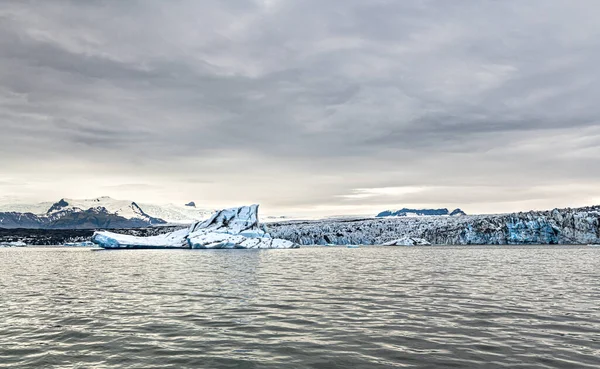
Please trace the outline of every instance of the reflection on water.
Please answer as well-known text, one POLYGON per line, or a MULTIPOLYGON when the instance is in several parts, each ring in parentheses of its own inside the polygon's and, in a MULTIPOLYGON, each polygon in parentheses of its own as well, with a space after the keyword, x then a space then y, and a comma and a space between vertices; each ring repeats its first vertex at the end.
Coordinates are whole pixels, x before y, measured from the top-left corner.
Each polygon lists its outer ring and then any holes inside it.
POLYGON ((30 367, 101 368, 195 367, 286 368, 493 367, 596 368, 600 362, 600 290, 599 286, 600 248, 520 247, 465 247, 385 248, 375 247, 355 249, 335 248, 307 248, 295 250, 133 250, 91 252, 86 249, 45 248, 0 249, 0 368, 30 367))

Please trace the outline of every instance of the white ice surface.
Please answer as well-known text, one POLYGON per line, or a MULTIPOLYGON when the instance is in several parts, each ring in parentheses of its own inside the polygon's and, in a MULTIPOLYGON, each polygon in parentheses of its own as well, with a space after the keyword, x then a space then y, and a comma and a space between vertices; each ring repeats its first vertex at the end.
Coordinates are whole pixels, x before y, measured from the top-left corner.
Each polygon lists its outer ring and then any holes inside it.
POLYGON ((140 203, 139 206, 147 215, 164 220, 168 223, 177 224, 191 224, 208 218, 215 210, 204 209, 182 205, 168 204, 163 205, 140 203))
POLYGON ((180 230, 160 235, 147 237, 140 237, 115 233, 106 231, 101 231, 95 232, 92 238, 92 242, 104 248, 117 248, 140 247, 170 247, 174 248, 181 247, 187 247, 186 237, 189 235, 189 228, 180 230))
POLYGON ((258 220, 258 205, 251 205, 217 211, 207 220, 193 224, 189 228, 161 235, 149 237, 139 237, 103 231, 94 233, 92 241, 102 247, 107 248, 139 248, 158 247, 181 248, 292 248, 297 247, 296 243, 280 239, 273 239, 265 230, 261 229, 258 220))
POLYGON ((0 243, 0 246, 9 247, 23 247, 27 246, 27 244, 21 241, 14 241, 12 242, 6 242, 0 243))
POLYGON ((383 243, 382 245, 385 246, 428 246, 432 244, 426 240, 421 238, 411 237, 404 237, 402 238, 383 243))

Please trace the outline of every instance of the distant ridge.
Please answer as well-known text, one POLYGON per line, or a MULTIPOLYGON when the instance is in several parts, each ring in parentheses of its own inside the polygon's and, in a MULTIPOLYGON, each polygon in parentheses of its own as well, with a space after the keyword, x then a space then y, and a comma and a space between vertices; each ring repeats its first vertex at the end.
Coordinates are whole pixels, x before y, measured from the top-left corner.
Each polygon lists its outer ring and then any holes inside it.
POLYGON ((33 205, 21 204, 0 204, 0 228, 70 229, 93 229, 136 228, 167 224, 186 224, 201 220, 210 215, 213 211, 200 209, 187 205, 164 205, 142 204, 127 200, 117 200, 106 196, 97 198, 80 200, 64 198, 54 203, 47 202, 33 205))
POLYGON ((404 208, 400 210, 387 210, 380 213, 375 217, 385 217, 418 216, 456 216, 467 215, 462 210, 457 208, 451 212, 446 208, 436 209, 412 209, 404 208))
POLYGON ((467 214, 459 208, 456 209, 450 213, 450 216, 466 216, 467 214))

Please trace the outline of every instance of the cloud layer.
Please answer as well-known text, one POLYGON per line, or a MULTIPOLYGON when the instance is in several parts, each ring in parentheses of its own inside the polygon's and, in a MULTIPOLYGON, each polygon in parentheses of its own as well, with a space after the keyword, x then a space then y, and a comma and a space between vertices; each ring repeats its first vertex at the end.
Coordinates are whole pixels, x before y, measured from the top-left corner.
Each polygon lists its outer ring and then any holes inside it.
POLYGON ((107 195, 153 202, 194 202, 213 207, 260 201, 271 212, 314 213, 370 213, 382 208, 409 206, 460 206, 473 213, 600 203, 600 137, 599 106, 600 24, 595 20, 600 4, 593 0, 570 3, 560 0, 519 1, 359 0, 147 1, 4 1, 0 7, 0 195, 42 199, 107 195))

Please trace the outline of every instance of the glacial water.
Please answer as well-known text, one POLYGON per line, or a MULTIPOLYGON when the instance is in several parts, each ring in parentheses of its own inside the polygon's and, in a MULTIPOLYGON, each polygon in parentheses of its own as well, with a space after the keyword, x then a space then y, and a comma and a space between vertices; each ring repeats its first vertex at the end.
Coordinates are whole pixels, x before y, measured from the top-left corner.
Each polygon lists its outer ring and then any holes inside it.
POLYGON ((0 368, 451 368, 598 368, 600 364, 600 247, 525 247, 419 247, 305 248, 292 250, 128 250, 92 252, 85 248, 0 248, 0 368))

